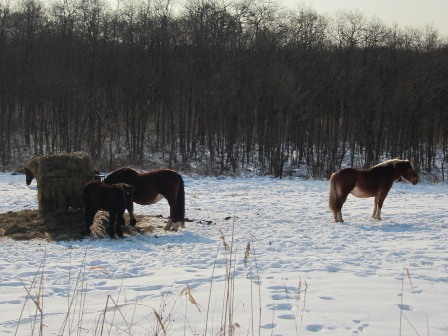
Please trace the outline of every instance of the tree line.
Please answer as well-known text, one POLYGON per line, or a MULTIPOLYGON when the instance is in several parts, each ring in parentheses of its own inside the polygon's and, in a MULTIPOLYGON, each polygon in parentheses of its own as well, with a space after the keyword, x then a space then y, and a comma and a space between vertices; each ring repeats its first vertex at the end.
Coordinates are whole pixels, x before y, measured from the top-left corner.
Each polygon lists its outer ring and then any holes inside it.
POLYGON ((447 161, 448 141, 448 42, 434 27, 412 28, 390 27, 357 11, 343 11, 329 17, 305 7, 287 10, 268 0, 189 0, 180 7, 167 0, 117 2, 115 6, 101 0, 54 0, 50 3, 34 0, 0 0, 0 149, 3 167, 40 153, 87 151, 103 170, 121 164, 143 164, 155 153, 170 167, 186 170, 201 164, 211 174, 251 167, 262 173, 279 176, 303 165, 309 167, 311 177, 326 177, 348 160, 351 166, 366 167, 388 158, 411 158, 418 170, 431 171, 438 160, 447 161))

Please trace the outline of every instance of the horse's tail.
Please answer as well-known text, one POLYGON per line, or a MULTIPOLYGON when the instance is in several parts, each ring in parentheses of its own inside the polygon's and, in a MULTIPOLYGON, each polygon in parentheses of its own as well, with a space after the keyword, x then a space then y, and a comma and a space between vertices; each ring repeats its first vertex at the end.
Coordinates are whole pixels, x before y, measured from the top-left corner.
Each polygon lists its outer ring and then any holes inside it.
POLYGON ((330 182, 329 201, 329 207, 331 211, 335 211, 336 209, 337 200, 338 198, 335 178, 336 180, 337 173, 333 173, 330 178, 330 182))
POLYGON ((175 204, 171 207, 170 215, 173 222, 174 223, 181 222, 182 227, 185 227, 185 199, 184 180, 183 180, 181 175, 177 173, 174 173, 177 175, 178 183, 179 183, 177 193, 175 204))
POLYGON ((172 222, 182 222, 182 226, 184 226, 185 218, 185 199, 184 182, 182 177, 179 173, 178 175, 179 183, 179 187, 176 201, 176 205, 172 220, 174 221, 172 222))

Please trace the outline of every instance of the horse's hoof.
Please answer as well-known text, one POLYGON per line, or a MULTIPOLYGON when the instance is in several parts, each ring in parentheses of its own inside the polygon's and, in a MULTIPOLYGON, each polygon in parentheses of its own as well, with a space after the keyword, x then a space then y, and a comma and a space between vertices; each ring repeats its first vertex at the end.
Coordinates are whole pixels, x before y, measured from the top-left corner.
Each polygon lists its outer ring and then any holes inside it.
POLYGON ((135 227, 137 222, 136 221, 135 219, 131 219, 130 222, 130 226, 135 227))
POLYGON ((125 236, 121 233, 122 234, 118 234, 118 237, 121 239, 125 238, 123 237, 125 236))
POLYGON ((112 239, 116 239, 116 236, 114 235, 110 235, 111 240, 112 239))

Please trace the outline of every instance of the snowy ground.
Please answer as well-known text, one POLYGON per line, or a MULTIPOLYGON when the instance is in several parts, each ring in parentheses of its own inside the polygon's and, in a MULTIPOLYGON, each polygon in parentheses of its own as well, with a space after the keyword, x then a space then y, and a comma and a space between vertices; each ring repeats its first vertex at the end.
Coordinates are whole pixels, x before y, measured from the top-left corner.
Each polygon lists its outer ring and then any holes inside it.
MULTIPOLYGON (((37 335, 42 325, 44 335, 157 335, 157 316, 163 321, 167 335, 216 335, 229 318, 224 318, 226 283, 233 291, 233 321, 237 335, 448 335, 448 185, 395 183, 385 202, 381 222, 370 219, 374 199, 357 199, 350 196, 343 209, 345 224, 335 224, 327 207, 328 182, 298 179, 185 177, 187 217, 194 220, 178 233, 167 233, 160 230, 150 236, 140 235, 114 241, 106 239, 60 242, 0 240, 0 334, 37 335), (234 222, 234 238, 232 259, 224 250, 221 235, 231 245, 234 222), (27 296, 27 289, 42 309, 42 316, 36 316, 36 305, 27 296), (247 242, 251 243, 252 253, 245 259, 247 242), (197 305, 187 301, 187 287, 197 305), (228 281, 225 273, 230 264, 232 275, 228 281)), ((35 184, 26 188, 24 176, 2 173, 0 177, 0 212, 37 207, 35 184)), ((168 216, 168 203, 162 201, 152 206, 136 206, 136 213, 168 216)))

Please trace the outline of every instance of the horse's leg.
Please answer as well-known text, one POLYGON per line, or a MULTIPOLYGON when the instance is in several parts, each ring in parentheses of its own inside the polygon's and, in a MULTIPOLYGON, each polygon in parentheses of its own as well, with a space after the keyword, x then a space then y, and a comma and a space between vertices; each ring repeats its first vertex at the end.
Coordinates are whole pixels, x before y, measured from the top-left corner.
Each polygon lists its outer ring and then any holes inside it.
MULTIPOLYGON (((167 219, 169 220, 168 221, 164 228, 164 230, 169 231, 173 231, 177 232, 179 228, 182 224, 182 222, 173 222, 171 217, 167 219)), ((184 227, 186 226, 181 226, 184 227)))
POLYGON ((378 207, 378 196, 375 196, 374 199, 374 206, 372 216, 373 219, 377 219, 378 207))
POLYGON ((174 223, 171 216, 169 219, 168 217, 168 221, 164 228, 164 230, 169 231, 173 231, 177 232, 180 226, 182 226, 184 229, 185 225, 181 222, 179 221, 175 222, 174 223))
POLYGON ((343 223, 344 221, 342 216, 342 212, 339 210, 335 215, 335 222, 339 222, 343 223))
POLYGON ((171 217, 167 219, 169 220, 168 221, 164 228, 164 230, 169 231, 172 229, 173 225, 173 223, 171 217))
POLYGON ((123 216, 124 212, 120 214, 117 214, 117 223, 116 232, 119 238, 124 238, 123 232, 122 231, 122 227, 125 223, 124 217, 123 216))
POLYGON ((348 194, 344 195, 338 195, 337 199, 335 203, 334 210, 333 208, 334 218, 335 222, 344 222, 342 215, 342 207, 345 202, 347 198, 348 194))
POLYGON ((127 208, 130 218, 130 222, 129 224, 134 227, 136 226, 136 222, 137 223, 134 215, 133 206, 129 208, 127 208))
POLYGON ((177 232, 179 228, 180 227, 185 228, 185 224, 181 221, 173 222, 172 218, 174 217, 170 216, 166 225, 164 228, 164 230, 170 231, 169 230, 175 231, 177 232))
POLYGON ((164 228, 164 230, 169 231, 171 230, 176 231, 178 230, 179 225, 175 225, 175 223, 173 223, 174 213, 174 208, 176 203, 175 201, 171 201, 170 198, 165 196, 167 200, 170 207, 170 216, 168 219, 168 221, 164 228))
POLYGON ((167 230, 178 231, 179 227, 185 228, 185 223, 181 220, 177 221, 176 219, 178 219, 179 215, 176 215, 178 211, 177 207, 179 206, 178 202, 176 201, 172 201, 168 200, 168 201, 170 208, 170 217, 166 226, 165 225, 165 230, 167 230))
POLYGON ((82 235, 87 236, 88 236, 92 233, 91 232, 90 228, 93 223, 94 219, 95 216, 97 211, 95 210, 89 209, 85 209, 85 228, 82 233, 82 235))
POLYGON ((108 235, 109 233, 110 238, 115 239, 115 226, 117 214, 113 211, 109 211, 109 227, 107 231, 108 235))
POLYGON ((183 229, 185 226, 181 224, 183 223, 181 222, 173 222, 172 227, 172 231, 173 231, 177 232, 180 226, 182 225, 183 229))
POLYGON ((387 194, 385 195, 381 193, 381 194, 375 196, 374 212, 373 213, 372 217, 377 220, 382 220, 381 215, 381 211, 385 198, 387 194))

